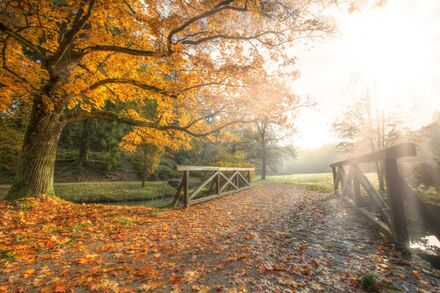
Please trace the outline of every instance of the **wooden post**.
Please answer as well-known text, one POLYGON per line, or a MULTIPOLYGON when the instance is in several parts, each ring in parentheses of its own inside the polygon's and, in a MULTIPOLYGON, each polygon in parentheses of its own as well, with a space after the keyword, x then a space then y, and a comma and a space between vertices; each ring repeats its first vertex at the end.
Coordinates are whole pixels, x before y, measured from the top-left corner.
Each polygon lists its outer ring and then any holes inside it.
POLYGON ((361 206, 363 203, 361 193, 359 178, 357 176, 356 172, 351 172, 353 181, 354 197, 354 201, 357 207, 361 206))
POLYGON ((344 197, 346 194, 346 181, 345 174, 343 166, 340 166, 338 172, 339 176, 339 180, 341 187, 341 193, 344 197))
POLYGON ((248 186, 252 185, 251 184, 251 171, 247 171, 247 177, 249 184, 248 186))
POLYGON ((235 178, 237 189, 239 189, 239 177, 238 173, 236 173, 235 178))
POLYGON ((183 192, 184 190, 184 206, 185 208, 189 208, 190 204, 189 194, 188 189, 189 191, 189 171, 183 171, 184 181, 183 192))
POLYGON ((184 178, 183 176, 179 185, 176 193, 172 203, 171 204, 172 207, 176 207, 178 204, 181 192, 183 188, 184 184, 184 178))
POLYGON ((389 199, 391 212, 391 229, 396 247, 403 250, 405 252, 409 253, 409 247, 408 249, 409 240, 407 228, 407 224, 405 212, 403 203, 402 194, 399 192, 401 189, 399 185, 400 183, 397 163, 396 159, 385 159, 385 172, 387 188, 387 191, 389 199))
POLYGON ((336 171, 336 167, 332 167, 333 178, 334 188, 334 192, 336 196, 338 189, 337 175, 338 176, 336 171))
POLYGON ((348 196, 355 200, 355 196, 353 180, 353 176, 351 168, 350 169, 347 173, 348 189, 348 196))
POLYGON ((220 171, 217 171, 217 175, 216 182, 217 180, 216 187, 216 194, 220 194, 220 171))

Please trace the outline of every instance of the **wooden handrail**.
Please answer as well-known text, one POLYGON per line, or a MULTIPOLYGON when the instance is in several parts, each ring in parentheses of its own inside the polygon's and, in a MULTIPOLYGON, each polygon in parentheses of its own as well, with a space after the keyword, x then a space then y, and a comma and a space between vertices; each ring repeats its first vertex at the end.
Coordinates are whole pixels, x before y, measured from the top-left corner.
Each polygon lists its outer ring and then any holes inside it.
POLYGON ((378 151, 357 157, 337 162, 330 165, 330 167, 335 167, 347 165, 357 164, 370 162, 379 161, 387 159, 396 159, 404 157, 416 156, 416 146, 412 143, 402 143, 397 145, 378 151))
POLYGON ((250 188, 251 183, 251 171, 256 170, 253 168, 229 167, 201 166, 188 166, 176 165, 175 170, 183 172, 183 175, 174 198, 171 205, 176 207, 181 199, 183 200, 183 206, 187 209, 190 205, 199 203, 232 193, 250 188), (189 189, 189 176, 190 172, 205 171, 214 172, 194 190, 190 194, 189 189), (206 195, 202 190, 209 185, 206 195), (221 172, 227 172, 225 174, 221 172))
POLYGON ((231 167, 226 167, 206 166, 192 166, 180 165, 176 165, 175 168, 176 171, 255 171, 255 168, 231 167))
POLYGON ((397 162, 397 158, 416 156, 416 146, 412 143, 403 143, 383 150, 331 164, 335 193, 339 195, 339 187, 341 187, 341 197, 347 201, 385 234, 389 236, 393 239, 397 246, 403 248, 404 251, 408 251, 409 236, 408 235, 407 222, 403 200, 406 200, 411 206, 416 208, 422 216, 422 220, 431 232, 440 238, 440 221, 411 188, 400 173, 397 162), (387 189, 387 201, 376 191, 358 165, 361 163, 376 162, 381 161, 384 167, 384 172, 387 189), (361 194, 361 187, 365 190, 368 197, 374 204, 376 210, 370 210, 366 208, 364 200, 361 194), (378 211, 380 216, 376 216, 378 211))

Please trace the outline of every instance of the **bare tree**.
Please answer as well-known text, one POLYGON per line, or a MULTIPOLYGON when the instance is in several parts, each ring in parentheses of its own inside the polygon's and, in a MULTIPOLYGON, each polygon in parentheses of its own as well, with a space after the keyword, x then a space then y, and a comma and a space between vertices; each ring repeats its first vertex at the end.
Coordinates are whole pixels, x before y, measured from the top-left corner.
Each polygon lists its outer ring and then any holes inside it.
MULTIPOLYGON (((405 131, 401 120, 394 114, 388 114, 372 106, 369 94, 348 107, 346 111, 333 122, 333 127, 341 141, 338 145, 338 149, 346 153, 353 152, 361 147, 367 147, 372 152, 381 150, 394 144, 397 140, 405 131)), ((385 190, 384 177, 384 169, 383 162, 378 161, 375 165, 379 183, 379 188, 382 193, 385 190)))

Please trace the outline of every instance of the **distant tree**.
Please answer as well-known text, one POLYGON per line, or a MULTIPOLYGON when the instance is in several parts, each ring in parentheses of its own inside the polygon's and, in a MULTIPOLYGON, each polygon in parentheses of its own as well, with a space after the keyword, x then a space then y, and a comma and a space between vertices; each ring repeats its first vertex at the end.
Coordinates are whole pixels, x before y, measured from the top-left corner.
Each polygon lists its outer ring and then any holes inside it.
MULTIPOLYGON (((393 144, 401 137, 405 130, 400 119, 395 114, 388 114, 372 107, 369 95, 367 95, 349 107, 338 117, 333 124, 333 128, 341 140, 337 147, 344 152, 348 153, 352 152, 361 147, 367 147, 372 152, 378 151, 387 148, 393 144)), ((384 169, 383 162, 377 161, 375 165, 379 183, 379 188, 381 192, 385 191, 384 176, 384 169)))
POLYGON ((437 112, 434 116, 434 121, 426 127, 428 131, 425 131, 428 139, 431 152, 434 159, 438 162, 440 162, 440 112, 437 112))
POLYGON ((141 178, 142 182, 142 187, 145 187, 145 182, 156 170, 160 164, 161 158, 164 152, 163 148, 152 144, 144 143, 146 144, 141 144, 137 146, 136 151, 131 153, 131 161, 141 178))
POLYGON ((25 131, 29 119, 27 119, 30 109, 23 104, 16 101, 8 110, 0 111, 0 174, 9 180, 14 175, 19 159, 25 131))
MULTIPOLYGON (((285 82, 276 78, 267 76, 256 79, 246 88, 247 93, 242 95, 250 101, 246 104, 249 114, 254 120, 254 138, 258 145, 255 149, 260 156, 261 176, 262 180, 266 179, 268 160, 270 156, 272 162, 279 161, 286 155, 295 155, 293 149, 288 147, 280 147, 279 143, 295 133, 295 118, 299 108, 312 105, 310 100, 301 98, 293 93, 285 82)), ((292 76, 293 79, 298 76, 292 76)))
POLYGON ((58 146, 60 153, 57 159, 64 159, 73 160, 71 167, 81 173, 84 168, 89 168, 100 169, 103 171, 107 171, 119 165, 122 153, 120 146, 121 138, 127 134, 130 130, 129 126, 110 121, 94 120, 90 121, 86 120, 78 123, 73 123, 65 127, 62 132, 58 146))
POLYGON ((261 158, 260 166, 261 168, 261 179, 266 180, 267 170, 268 166, 272 170, 276 171, 278 166, 287 158, 294 158, 296 155, 296 149, 292 146, 280 146, 279 142, 289 136, 293 135, 294 129, 289 127, 287 130, 293 132, 286 134, 281 127, 282 127, 276 119, 264 119, 256 122, 256 144, 254 148, 256 156, 261 158))
MULTIPOLYGON (((137 171, 141 178, 143 188, 145 185, 145 180, 155 172, 159 165, 162 157, 166 149, 173 150, 177 150, 182 145, 179 143, 174 144, 176 145, 168 144, 165 140, 161 143, 155 140, 155 138, 148 135, 145 132, 135 129, 122 138, 122 148, 126 151, 130 153, 132 165, 137 171)), ((187 150, 189 146, 187 142, 187 150)))

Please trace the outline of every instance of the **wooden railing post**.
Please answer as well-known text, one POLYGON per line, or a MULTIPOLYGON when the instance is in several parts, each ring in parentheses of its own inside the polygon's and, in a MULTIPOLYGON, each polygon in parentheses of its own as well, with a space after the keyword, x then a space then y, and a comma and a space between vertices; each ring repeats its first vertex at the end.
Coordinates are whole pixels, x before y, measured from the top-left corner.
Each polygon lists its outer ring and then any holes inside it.
POLYGON ((341 193, 343 196, 347 196, 348 181, 347 174, 343 166, 340 166, 339 168, 339 172, 341 188, 341 193))
POLYGON ((332 167, 333 178, 334 188, 334 193, 337 194, 338 190, 338 184, 337 179, 338 173, 337 175, 336 167, 332 167))
POLYGON ((395 242, 398 248, 408 251, 408 246, 409 240, 407 228, 407 222, 404 208, 402 195, 400 192, 401 189, 399 185, 400 183, 397 163, 396 159, 385 159, 385 165, 384 163, 388 197, 389 197, 391 216, 391 229, 393 236, 395 242))
POLYGON ((190 204, 189 193, 189 171, 187 170, 185 171, 183 171, 184 184, 183 188, 184 194, 184 206, 185 208, 189 208, 190 204))
POLYGON ((359 179, 356 175, 356 172, 352 171, 353 186, 354 192, 354 201, 357 207, 361 206, 363 203, 361 193, 361 189, 359 179))
POLYGON ((220 176, 220 171, 217 171, 216 182, 217 180, 216 185, 216 194, 218 194, 219 196, 220 192, 220 187, 221 189, 220 183, 221 185, 220 176))
POLYGON ((235 181, 236 189, 240 188, 239 187, 238 185, 239 183, 239 177, 238 179, 239 176, 237 171, 235 174, 235 181))

